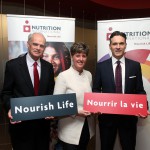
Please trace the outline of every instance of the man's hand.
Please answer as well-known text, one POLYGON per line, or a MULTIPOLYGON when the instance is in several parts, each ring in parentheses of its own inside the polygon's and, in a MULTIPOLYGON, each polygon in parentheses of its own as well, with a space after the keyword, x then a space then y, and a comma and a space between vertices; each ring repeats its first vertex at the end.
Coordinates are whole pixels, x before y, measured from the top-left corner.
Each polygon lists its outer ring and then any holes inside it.
POLYGON ((46 120, 53 120, 55 118, 52 116, 48 117, 45 117, 46 120))
POLYGON ((150 111, 149 110, 147 111, 148 115, 150 115, 150 111))
POLYGON ((11 108, 8 112, 8 118, 10 119, 10 123, 13 124, 20 123, 22 121, 13 121, 12 122, 13 118, 11 114, 11 108))
POLYGON ((150 116, 150 112, 148 111, 147 110, 147 115, 146 116, 142 115, 139 113, 137 116, 144 119, 148 117, 149 114, 150 116))

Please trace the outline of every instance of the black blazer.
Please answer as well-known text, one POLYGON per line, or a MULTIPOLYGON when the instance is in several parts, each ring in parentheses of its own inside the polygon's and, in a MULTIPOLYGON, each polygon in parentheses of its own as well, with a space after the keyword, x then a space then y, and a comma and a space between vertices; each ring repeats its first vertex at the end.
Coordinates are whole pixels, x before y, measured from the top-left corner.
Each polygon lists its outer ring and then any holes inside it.
MULTIPOLYGON (((11 60, 6 63, 5 75, 3 88, 2 93, 1 92, 3 102, 7 112, 9 111, 10 107, 10 98, 12 98, 34 96, 34 90, 31 79, 29 73, 26 60, 26 55, 11 60)), ((42 59, 41 60, 41 73, 39 89, 38 95, 49 95, 53 94, 54 84, 54 75, 53 68, 51 64, 42 59)))
MULTIPOLYGON (((106 93, 115 93, 115 81, 114 76, 112 63, 112 59, 111 58, 107 60, 99 63, 97 65, 96 72, 93 85, 93 92, 106 93)), ((140 63, 125 58, 125 93, 128 94, 146 94, 145 90, 144 92, 142 77, 140 63)), ((105 114, 101 114, 103 115, 99 115, 99 121, 100 125, 104 125, 108 126, 113 124, 113 125, 117 126, 119 123, 122 126, 132 126, 133 124, 134 128, 138 118, 135 116, 123 115, 105 114)))
MULTIPOLYGON (((115 93, 115 83, 113 69, 112 63, 112 59, 111 58, 107 60, 99 63, 97 65, 96 72, 93 85, 93 92, 111 93, 115 93)), ((142 77, 140 63, 137 62, 129 59, 125 58, 125 92, 123 93, 130 94, 146 94, 144 90, 143 85, 142 77)))

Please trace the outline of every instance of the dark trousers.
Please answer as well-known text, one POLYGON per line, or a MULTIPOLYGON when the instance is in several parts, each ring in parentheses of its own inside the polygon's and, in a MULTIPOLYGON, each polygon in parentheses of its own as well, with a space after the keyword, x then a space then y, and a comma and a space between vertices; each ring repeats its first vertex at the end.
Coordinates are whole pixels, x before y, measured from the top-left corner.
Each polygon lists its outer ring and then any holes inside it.
POLYGON ((43 120, 39 121, 36 120, 32 121, 28 121, 24 123, 20 123, 12 125, 10 125, 10 134, 13 150, 49 150, 50 129, 50 125, 49 124, 46 120, 42 121, 43 120))
POLYGON ((62 141, 60 142, 62 142, 63 150, 86 150, 88 145, 89 139, 90 141, 90 136, 89 131, 88 122, 86 118, 85 120, 82 131, 79 143, 79 145, 75 145, 66 143, 62 141))
POLYGON ((114 146, 114 145, 116 138, 117 132, 119 135, 120 141, 121 147, 122 145, 122 150, 135 150, 136 142, 137 124, 137 117, 133 116, 114 115, 113 116, 112 114, 113 122, 111 118, 110 122, 109 123, 109 118, 106 118, 105 116, 99 119, 100 131, 101 146, 101 150, 113 150, 114 146), (102 122, 105 120, 107 122, 102 122))

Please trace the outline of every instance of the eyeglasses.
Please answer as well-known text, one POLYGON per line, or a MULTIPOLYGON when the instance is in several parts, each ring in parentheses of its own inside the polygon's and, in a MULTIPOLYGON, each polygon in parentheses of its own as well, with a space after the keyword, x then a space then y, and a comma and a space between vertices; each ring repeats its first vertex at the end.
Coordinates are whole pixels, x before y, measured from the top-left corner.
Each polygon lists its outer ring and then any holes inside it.
POLYGON ((40 46, 40 48, 44 49, 45 47, 45 45, 43 45, 36 43, 31 43, 32 45, 36 47, 39 46, 40 46))

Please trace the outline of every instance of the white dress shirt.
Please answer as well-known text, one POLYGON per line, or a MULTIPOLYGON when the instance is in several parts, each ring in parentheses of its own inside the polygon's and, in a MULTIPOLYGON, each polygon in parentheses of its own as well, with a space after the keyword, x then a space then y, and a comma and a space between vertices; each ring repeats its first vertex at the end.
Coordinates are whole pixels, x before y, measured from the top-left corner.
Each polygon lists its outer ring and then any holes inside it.
MULTIPOLYGON (((31 79, 33 86, 34 84, 34 80, 33 69, 33 65, 35 61, 36 60, 33 60, 29 54, 30 53, 27 53, 26 58, 26 60, 29 72, 31 79)), ((37 67, 39 75, 39 80, 40 78, 41 70, 41 66, 40 59, 39 59, 35 62, 37 62, 37 67)))

